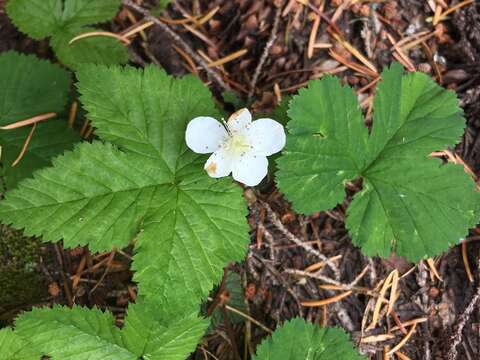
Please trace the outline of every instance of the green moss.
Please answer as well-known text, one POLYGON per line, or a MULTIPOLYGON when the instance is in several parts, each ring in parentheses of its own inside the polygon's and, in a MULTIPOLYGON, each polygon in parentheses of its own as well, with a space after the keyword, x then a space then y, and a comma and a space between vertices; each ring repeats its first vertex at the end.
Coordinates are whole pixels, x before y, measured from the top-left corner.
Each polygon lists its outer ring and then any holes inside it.
POLYGON ((10 321, 10 313, 16 309, 38 302, 41 298, 45 296, 45 285, 42 277, 38 270, 40 243, 37 239, 24 237, 21 232, 12 229, 4 225, 0 225, 0 323, 10 321))

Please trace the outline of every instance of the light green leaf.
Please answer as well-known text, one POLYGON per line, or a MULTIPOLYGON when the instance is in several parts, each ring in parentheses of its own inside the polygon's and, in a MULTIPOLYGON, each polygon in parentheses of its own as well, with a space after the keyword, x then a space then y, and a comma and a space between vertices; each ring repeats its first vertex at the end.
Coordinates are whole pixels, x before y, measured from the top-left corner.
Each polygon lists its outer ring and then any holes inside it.
POLYGON ((0 203, 0 217, 4 223, 12 223, 18 228, 24 228, 27 234, 43 235, 44 241, 57 241, 63 238, 67 247, 88 244, 93 251, 109 250, 113 247, 124 247, 137 234, 134 262, 135 280, 141 282, 140 293, 158 299, 160 312, 171 314, 198 311, 198 305, 222 275, 222 268, 230 262, 242 259, 249 239, 246 218, 246 208, 241 189, 229 179, 217 180, 208 177, 203 170, 204 156, 198 156, 187 149, 184 139, 184 131, 189 120, 200 115, 217 115, 209 90, 198 80, 192 77, 174 79, 152 66, 143 71, 130 68, 125 69, 88 66, 79 72, 81 99, 99 136, 120 146, 121 150, 110 144, 82 143, 72 152, 55 159, 53 167, 36 172, 34 178, 25 180, 0 203))
POLYGON ((42 353, 37 351, 23 340, 10 328, 4 328, 0 330, 0 360, 40 360, 42 353))
POLYGON ((51 45, 60 61, 71 68, 77 68, 84 63, 117 64, 127 63, 129 56, 127 49, 115 39, 102 37, 95 37, 78 40, 70 46, 69 42, 77 35, 96 30, 85 26, 110 20, 115 16, 121 4, 121 0, 10 0, 7 5, 7 13, 17 27, 23 32, 35 39, 40 40, 51 36, 51 45))
POLYGON ((7 189, 12 189, 21 180, 32 175, 34 170, 50 165, 52 158, 72 148, 75 143, 81 140, 80 136, 67 126, 66 122, 61 120, 52 120, 38 124, 26 151, 20 162, 14 167, 11 165, 20 153, 25 140, 28 136, 29 128, 23 128, 7 131, 0 133, 0 144, 2 147, 2 161, 3 165, 1 172, 4 178, 7 189))
POLYGON ((0 126, 2 126, 37 115, 52 112, 62 112, 65 108, 70 90, 70 84, 71 80, 68 72, 60 67, 44 60, 39 59, 32 55, 24 55, 9 51, 0 55, 0 126))
POLYGON ((437 255, 459 241, 476 222, 475 210, 479 199, 474 184, 461 166, 443 165, 437 159, 429 159, 429 154, 457 142, 464 128, 464 121, 456 98, 453 92, 443 90, 424 74, 418 73, 403 74, 403 68, 397 63, 382 74, 383 80, 378 87, 374 105, 374 119, 372 134, 366 139, 365 128, 358 130, 357 106, 352 92, 349 103, 340 104, 344 96, 337 86, 332 88, 331 78, 314 82, 293 100, 289 114, 291 118, 287 147, 279 163, 279 186, 293 202, 295 208, 307 213, 324 210, 343 200, 345 182, 359 177, 363 177, 363 190, 355 196, 348 209, 347 227, 354 243, 360 246, 367 255, 387 256, 393 251, 409 260, 415 261, 425 256, 437 255), (331 143, 338 143, 337 137, 344 143, 335 147, 331 143), (325 137, 315 137, 315 132, 320 133, 325 137), (350 115, 340 117, 338 113, 350 115))
POLYGON ((14 23, 21 31, 38 40, 51 36, 55 33, 60 33, 67 29, 77 29, 83 26, 97 23, 107 21, 114 17, 120 6, 122 0, 13 0, 9 0, 7 6, 7 13, 14 23))
POLYGON ((276 330, 271 337, 261 343, 257 349, 257 354, 252 358, 255 360, 274 360, 278 359, 287 360, 359 360, 366 358, 358 354, 349 340, 348 335, 340 328, 321 328, 318 326, 304 321, 303 319, 296 318, 287 322, 281 327, 276 330))
POLYGON ((82 28, 81 30, 69 29, 54 34, 50 43, 59 61, 70 68, 76 69, 80 67, 84 64, 92 63, 97 64, 111 65, 128 63, 129 55, 127 48, 122 43, 115 39, 108 37, 91 37, 79 40, 71 44, 68 43, 78 35, 97 30, 93 28, 82 28))
MULTIPOLYGON (((115 320, 111 313, 76 306, 71 309, 57 305, 52 308, 35 308, 30 312, 25 313, 16 319, 16 330, 7 334, 31 348, 40 349, 44 355, 48 355, 54 360, 63 360, 67 359, 78 360, 96 359, 127 360, 147 359, 154 360, 184 360, 195 348, 199 340, 203 335, 208 322, 203 319, 193 316, 185 318, 174 318, 166 325, 156 320, 156 304, 147 304, 142 303, 129 305, 124 326, 121 330, 115 326, 115 320)), ((28 360, 31 358, 18 358, 18 360, 28 360)), ((0 345, 2 340, 2 334, 0 330, 0 345)))
POLYGON ((106 360, 138 360, 137 356, 118 343, 120 336, 120 330, 114 327, 114 319, 111 313, 103 312, 101 310, 84 308, 78 306, 71 309, 57 305, 52 308, 35 308, 30 312, 24 313, 16 319, 16 328, 15 332, 19 337, 28 340, 29 345, 40 350, 54 360, 62 360, 66 359, 79 360, 101 359, 106 360))
POLYGON ((298 96, 291 101, 289 116, 292 120, 288 124, 289 134, 286 147, 277 163, 278 168, 277 181, 279 187, 293 203, 294 208, 299 212, 310 213, 323 209, 331 208, 344 199, 345 193, 344 188, 347 181, 357 176, 365 164, 364 150, 368 137, 367 129, 364 125, 361 112, 358 105, 355 93, 350 88, 341 86, 338 79, 333 77, 327 77, 320 81, 312 81, 307 89, 301 89, 298 96))

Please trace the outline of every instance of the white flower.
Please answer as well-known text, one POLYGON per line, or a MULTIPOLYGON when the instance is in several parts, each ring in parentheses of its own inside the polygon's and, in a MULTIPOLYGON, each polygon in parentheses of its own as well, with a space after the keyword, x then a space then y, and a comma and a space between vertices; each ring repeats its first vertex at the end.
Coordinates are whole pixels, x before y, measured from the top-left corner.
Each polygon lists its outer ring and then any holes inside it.
POLYGON ((197 117, 190 121, 186 130, 186 142, 188 147, 195 152, 203 154, 213 153, 207 161, 204 168, 211 177, 217 178, 227 176, 232 173, 234 179, 248 186, 256 186, 267 175, 268 167, 267 157, 282 150, 285 145, 286 138, 283 126, 276 121, 268 118, 252 121, 252 117, 248 109, 241 109, 230 116, 227 122, 223 124, 211 117, 197 117))

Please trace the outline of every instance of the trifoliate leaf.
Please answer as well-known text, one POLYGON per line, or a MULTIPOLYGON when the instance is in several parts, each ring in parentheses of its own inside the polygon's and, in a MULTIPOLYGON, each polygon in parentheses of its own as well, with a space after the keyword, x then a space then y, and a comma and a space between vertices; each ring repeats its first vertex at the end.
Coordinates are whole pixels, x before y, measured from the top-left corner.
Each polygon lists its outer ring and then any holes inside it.
POLYGON ((318 326, 304 321, 303 319, 295 318, 276 330, 271 337, 263 341, 257 349, 256 356, 253 357, 254 360, 273 360, 277 359, 288 360, 357 360, 366 359, 355 350, 346 333, 340 328, 321 328, 318 326))
POLYGON ((474 184, 461 166, 443 165, 436 159, 429 158, 430 153, 457 142, 465 124, 454 92, 444 90, 423 73, 404 74, 400 65, 396 64, 383 73, 374 103, 374 118, 372 134, 367 138, 353 92, 340 87, 338 80, 329 78, 311 83, 308 89, 301 91, 291 104, 289 115, 292 119, 289 124, 290 134, 284 154, 279 162, 278 184, 298 210, 308 213, 327 209, 344 200, 344 182, 363 177, 363 190, 357 194, 348 209, 347 226, 354 243, 360 246, 366 254, 388 256, 392 251, 414 262, 422 257, 437 255, 459 241, 476 222, 475 213, 478 195, 474 190, 474 184), (347 91, 349 100, 344 99, 347 91))
POLYGON ((99 136, 116 144, 84 143, 77 146, 75 150, 55 159, 53 167, 36 172, 34 178, 25 180, 0 203, 0 220, 24 229, 27 234, 43 235, 44 241, 57 241, 63 238, 66 246, 88 245, 94 251, 104 251, 115 247, 122 248, 138 233, 133 265, 135 280, 141 282, 140 293, 158 298, 159 312, 182 313, 197 311, 200 300, 204 298, 222 275, 222 268, 231 261, 240 260, 244 255, 248 240, 245 202, 240 188, 227 179, 218 181, 210 178, 203 171, 204 156, 198 156, 187 149, 184 138, 187 121, 199 115, 213 116, 217 114, 208 89, 194 77, 174 79, 155 67, 140 70, 87 66, 78 73, 81 99, 99 136))
MULTIPOLYGON (((70 78, 69 73, 58 66, 32 56, 25 56, 11 51, 0 55, 0 115, 0 127, 31 117, 51 112, 60 113, 64 111, 70 89, 70 78)), ((18 181, 31 175, 34 170, 49 164, 52 157, 72 147, 81 138, 68 128, 65 121, 53 119, 37 125, 26 151, 20 162, 13 168, 12 164, 20 153, 32 126, 9 130, 0 130, 0 145, 2 149, 2 162, 3 166, 1 171, 8 189, 14 187, 18 181)))
POLYGON ((121 330, 115 326, 115 320, 111 313, 103 312, 98 309, 91 309, 79 307, 69 308, 58 306, 51 308, 35 308, 30 312, 22 314, 16 321, 16 329, 13 333, 31 348, 39 349, 44 355, 48 355, 54 360, 61 359, 84 360, 96 359, 127 360, 147 359, 154 360, 183 360, 193 351, 204 332, 208 322, 197 317, 179 318, 174 319, 166 326, 157 321, 155 308, 142 303, 129 305, 124 327, 121 330))
POLYGON ((42 357, 42 353, 37 351, 20 337, 10 328, 4 328, 0 330, 0 360, 38 360, 42 357))
POLYGON ((51 40, 51 45, 56 55, 60 62, 69 67, 75 69, 84 64, 92 63, 109 65, 122 64, 128 62, 129 56, 127 49, 117 40, 109 37, 103 37, 99 36, 82 39, 70 44, 69 43, 73 38, 84 33, 95 31, 93 28, 83 28, 80 30, 71 30, 67 29, 60 33, 54 35, 51 40))
POLYGON ((50 112, 62 112, 66 106, 70 89, 71 78, 68 72, 60 67, 44 60, 39 59, 32 55, 23 55, 10 51, 0 55, 0 127, 21 120, 50 112))
POLYGON ((121 4, 121 0, 103 0, 99 1, 89 0, 10 0, 7 5, 7 13, 17 27, 23 32, 35 39, 40 40, 51 36, 51 45, 60 61, 71 68, 76 68, 85 63, 114 64, 120 64, 128 62, 128 50, 116 40, 111 38, 97 37, 82 39, 70 45, 69 43, 76 35, 96 30, 85 26, 110 20, 117 12, 121 4))

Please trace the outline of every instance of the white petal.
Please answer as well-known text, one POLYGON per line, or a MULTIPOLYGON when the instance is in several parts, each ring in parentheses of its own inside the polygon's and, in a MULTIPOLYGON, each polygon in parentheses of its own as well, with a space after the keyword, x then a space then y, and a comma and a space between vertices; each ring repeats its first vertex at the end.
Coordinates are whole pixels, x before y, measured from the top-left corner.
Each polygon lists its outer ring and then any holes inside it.
POLYGON ((234 157, 231 152, 226 151, 223 149, 219 149, 210 156, 205 165, 204 168, 211 177, 217 178, 227 176, 232 172, 232 168, 234 163, 234 157))
POLYGON ((261 155, 256 155, 247 153, 239 158, 237 158, 234 164, 233 171, 233 178, 238 181, 248 186, 253 186, 258 185, 267 174, 268 170, 268 161, 266 157, 261 155))
POLYGON ((245 132, 248 128, 252 122, 252 118, 251 114, 249 110, 245 108, 243 108, 232 114, 229 118, 227 122, 228 127, 231 132, 245 132))
POLYGON ((187 126, 185 137, 186 142, 188 147, 196 153, 204 154, 214 152, 219 149, 221 145, 225 140, 228 135, 224 126, 214 118, 210 117, 197 117, 190 121, 187 126))
POLYGON ((259 119, 253 122, 249 128, 248 133, 249 142, 253 147, 253 151, 258 154, 269 156, 282 150, 285 145, 286 139, 285 131, 283 125, 276 121, 271 119, 266 118, 264 119, 259 119))

